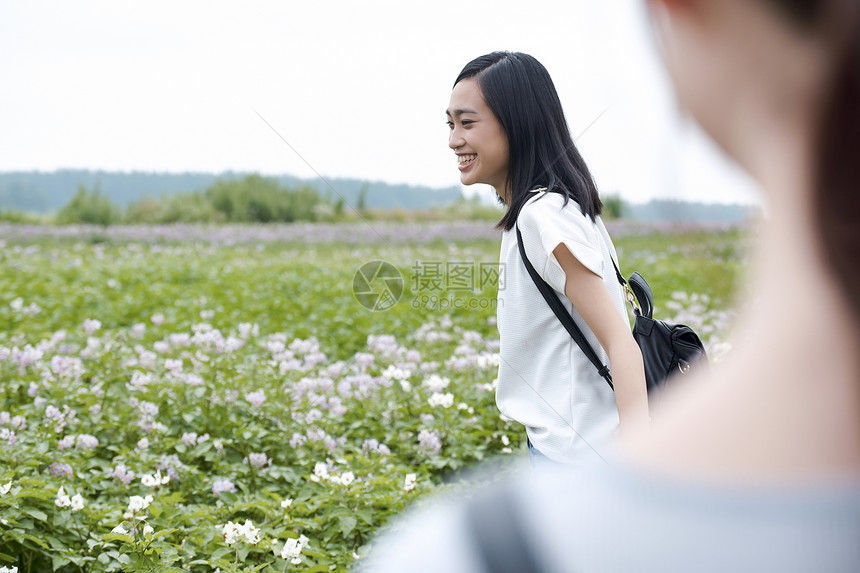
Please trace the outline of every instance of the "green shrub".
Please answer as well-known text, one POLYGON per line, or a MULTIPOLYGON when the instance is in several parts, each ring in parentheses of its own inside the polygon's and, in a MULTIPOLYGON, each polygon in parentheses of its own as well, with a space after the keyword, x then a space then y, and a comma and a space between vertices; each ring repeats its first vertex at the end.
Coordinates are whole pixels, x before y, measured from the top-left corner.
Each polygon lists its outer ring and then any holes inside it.
POLYGON ((46 216, 40 216, 36 214, 13 210, 0 210, 0 222, 4 222, 20 224, 38 224, 44 222, 46 216))
POLYGON ((627 206, 623 199, 618 195, 609 195, 601 198, 604 206, 602 217, 605 219, 621 219, 627 214, 627 206))
POLYGON ((155 224, 186 223, 198 222, 207 223, 214 223, 226 221, 225 215, 217 210, 209 200, 201 193, 186 193, 172 196, 164 196, 158 199, 154 198, 147 198, 130 206, 127 210, 125 220, 129 223, 155 224))
POLYGON ((90 224, 106 226, 116 223, 122 218, 119 208, 113 204, 107 196, 103 194, 97 187, 91 191, 87 190, 85 186, 80 185, 75 195, 70 202, 57 213, 56 220, 57 224, 90 224))
POLYGON ((204 195, 216 211, 223 214, 226 220, 232 222, 284 222, 317 220, 319 212, 326 212, 318 206, 327 202, 321 198, 316 189, 306 186, 290 189, 282 186, 277 180, 256 175, 251 175, 239 180, 219 180, 205 191, 204 195))

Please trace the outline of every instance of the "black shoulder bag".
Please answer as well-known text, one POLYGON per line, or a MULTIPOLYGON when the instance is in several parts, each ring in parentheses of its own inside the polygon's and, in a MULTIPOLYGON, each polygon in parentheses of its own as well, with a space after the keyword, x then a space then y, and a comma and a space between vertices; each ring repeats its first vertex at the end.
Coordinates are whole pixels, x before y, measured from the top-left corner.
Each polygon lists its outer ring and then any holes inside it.
MULTIPOLYGON (((629 283, 625 281, 613 259, 616 275, 635 314, 635 321, 632 334, 642 353, 648 394, 663 386, 672 374, 685 374, 706 367, 708 363, 706 352, 699 336, 686 325, 670 323, 652 318, 653 306, 653 295, 649 286, 642 276, 635 272, 630 276, 629 283)), ((537 272, 527 258, 520 231, 516 228, 519 251, 526 268, 540 292, 562 324, 609 385, 614 390, 609 366, 602 364, 596 353, 564 307, 553 289, 537 272)))

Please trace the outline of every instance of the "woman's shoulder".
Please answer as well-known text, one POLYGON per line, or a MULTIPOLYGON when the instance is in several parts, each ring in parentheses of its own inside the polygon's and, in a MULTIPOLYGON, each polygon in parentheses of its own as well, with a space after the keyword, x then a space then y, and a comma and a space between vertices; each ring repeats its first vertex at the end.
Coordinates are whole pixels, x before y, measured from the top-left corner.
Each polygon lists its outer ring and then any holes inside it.
POLYGON ((559 217, 585 222, 588 218, 583 213, 578 203, 572 198, 568 198, 565 203, 565 196, 560 193, 543 190, 533 193, 533 197, 528 198, 520 211, 520 215, 526 215, 530 217, 556 218, 559 217))
POLYGON ((598 229, 595 221, 583 214, 578 203, 570 197, 565 204, 565 197, 559 193, 542 191, 537 193, 533 197, 528 199, 520 211, 518 218, 522 228, 542 234, 554 229, 560 234, 580 236, 587 239, 589 243, 597 243, 598 237, 598 229))

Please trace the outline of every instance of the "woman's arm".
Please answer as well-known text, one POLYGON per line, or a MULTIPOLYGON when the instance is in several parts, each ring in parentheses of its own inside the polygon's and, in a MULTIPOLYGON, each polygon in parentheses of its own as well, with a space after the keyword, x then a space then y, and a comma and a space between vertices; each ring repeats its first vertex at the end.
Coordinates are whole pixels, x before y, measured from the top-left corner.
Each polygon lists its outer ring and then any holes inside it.
POLYGON ((647 423, 649 416, 644 369, 641 351, 633 338, 629 325, 619 314, 602 278, 588 269, 561 242, 552 252, 566 274, 565 293, 591 329, 609 356, 622 436, 647 423))

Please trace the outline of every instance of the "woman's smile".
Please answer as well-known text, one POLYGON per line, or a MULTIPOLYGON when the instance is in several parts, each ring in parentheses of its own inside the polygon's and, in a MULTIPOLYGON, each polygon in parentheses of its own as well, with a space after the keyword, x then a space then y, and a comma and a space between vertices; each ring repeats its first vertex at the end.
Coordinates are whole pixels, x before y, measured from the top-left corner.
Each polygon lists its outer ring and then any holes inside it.
POLYGON ((457 154, 458 164, 458 168, 461 172, 466 170, 473 165, 477 157, 477 154, 457 154))

